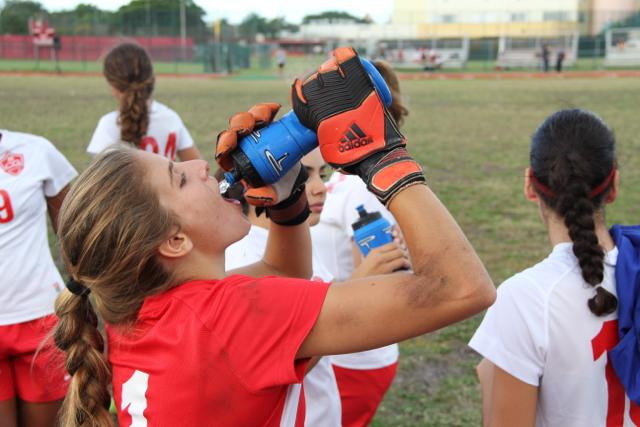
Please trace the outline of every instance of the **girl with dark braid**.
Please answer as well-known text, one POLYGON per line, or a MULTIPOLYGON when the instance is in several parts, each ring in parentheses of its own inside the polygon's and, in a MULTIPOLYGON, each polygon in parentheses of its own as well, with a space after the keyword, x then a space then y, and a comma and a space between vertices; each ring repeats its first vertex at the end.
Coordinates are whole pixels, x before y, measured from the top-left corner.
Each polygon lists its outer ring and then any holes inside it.
POLYGON ((547 118, 533 135, 530 152, 530 167, 526 169, 524 192, 527 199, 537 205, 554 250, 545 260, 513 276, 499 287, 497 301, 489 310, 469 345, 485 357, 478 367, 483 397, 484 426, 605 426, 640 425, 640 408, 629 400, 611 363, 610 351, 618 342, 617 320, 619 316, 616 284, 620 286, 616 266, 619 251, 606 226, 604 207, 616 199, 619 179, 613 133, 599 117, 588 111, 573 109, 559 111, 547 118))
POLYGON ((104 59, 103 73, 112 90, 113 96, 118 100, 119 109, 103 116, 95 130, 87 150, 91 155, 95 155, 111 145, 120 142, 125 142, 140 149, 162 155, 173 161, 177 155, 181 161, 201 158, 192 138, 178 114, 165 105, 151 99, 154 88, 155 80, 151 59, 143 47, 133 43, 123 43, 113 48, 104 59))

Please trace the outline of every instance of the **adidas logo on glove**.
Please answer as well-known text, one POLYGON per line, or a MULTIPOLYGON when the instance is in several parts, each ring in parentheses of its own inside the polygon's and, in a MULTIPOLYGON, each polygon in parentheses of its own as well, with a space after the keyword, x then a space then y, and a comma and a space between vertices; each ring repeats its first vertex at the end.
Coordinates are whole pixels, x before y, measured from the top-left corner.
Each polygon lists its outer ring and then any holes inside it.
POLYGON ((338 149, 339 152, 343 152, 369 144, 374 141, 371 137, 366 135, 358 125, 354 121, 349 127, 341 139, 338 149))

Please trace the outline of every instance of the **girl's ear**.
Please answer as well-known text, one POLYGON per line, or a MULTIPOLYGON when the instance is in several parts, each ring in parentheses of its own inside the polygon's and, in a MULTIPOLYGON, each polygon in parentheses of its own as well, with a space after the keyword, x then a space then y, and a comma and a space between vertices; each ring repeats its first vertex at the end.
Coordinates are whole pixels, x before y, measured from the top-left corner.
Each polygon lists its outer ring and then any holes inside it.
POLYGON ((161 256, 172 259, 180 258, 190 253, 193 248, 193 243, 185 233, 181 232, 177 232, 161 243, 160 247, 158 249, 161 256))
POLYGON ((529 167, 525 168, 524 186, 523 191, 526 199, 532 202, 537 203, 539 199, 538 195, 533 186, 533 183, 531 179, 531 171, 529 167))
POLYGON ((605 200, 605 204, 613 203, 616 199, 617 197, 620 180, 619 170, 616 169, 613 181, 612 182, 611 187, 609 191, 605 200))

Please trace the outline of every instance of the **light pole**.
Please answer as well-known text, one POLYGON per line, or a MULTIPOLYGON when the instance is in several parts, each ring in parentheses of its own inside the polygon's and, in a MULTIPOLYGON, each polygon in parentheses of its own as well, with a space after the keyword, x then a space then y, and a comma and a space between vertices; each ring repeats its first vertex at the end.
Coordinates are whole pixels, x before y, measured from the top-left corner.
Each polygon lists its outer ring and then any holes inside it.
POLYGON ((185 0, 180 0, 180 32, 181 42, 182 58, 184 62, 186 59, 186 19, 185 0))

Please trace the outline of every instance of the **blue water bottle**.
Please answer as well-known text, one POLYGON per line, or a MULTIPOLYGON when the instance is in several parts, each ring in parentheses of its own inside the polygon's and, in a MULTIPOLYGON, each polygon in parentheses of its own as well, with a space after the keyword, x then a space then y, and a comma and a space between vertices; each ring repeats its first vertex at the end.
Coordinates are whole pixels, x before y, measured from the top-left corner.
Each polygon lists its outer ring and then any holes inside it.
MULTIPOLYGON (((236 150, 231 153, 235 169, 225 174, 225 188, 242 179, 251 187, 258 187, 276 182, 284 175, 305 155, 318 146, 316 133, 302 125, 293 111, 290 111, 279 120, 264 128, 260 129, 241 139, 236 150)), ((369 75, 376 90, 386 106, 391 105, 391 93, 383 78, 373 64, 368 60, 360 59, 363 66, 369 75)))
POLYGON ((370 250, 394 241, 392 233, 393 225, 378 212, 367 212, 362 204, 356 208, 359 215, 359 219, 351 225, 354 231, 354 239, 361 251, 363 256, 367 256, 370 250))

